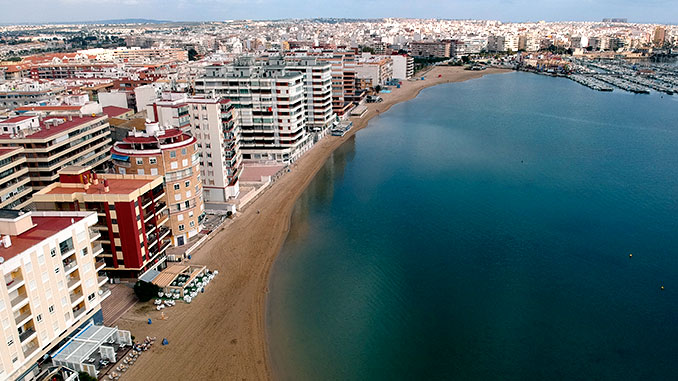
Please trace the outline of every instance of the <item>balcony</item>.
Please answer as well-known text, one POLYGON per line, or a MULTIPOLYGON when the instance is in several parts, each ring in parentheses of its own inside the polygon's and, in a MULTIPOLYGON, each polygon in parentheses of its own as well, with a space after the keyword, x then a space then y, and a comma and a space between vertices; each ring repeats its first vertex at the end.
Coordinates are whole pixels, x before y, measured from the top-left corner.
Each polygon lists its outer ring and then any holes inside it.
POLYGON ((70 278, 67 283, 67 287, 69 291, 73 289, 79 285, 80 283, 81 285, 81 280, 79 277, 75 276, 76 277, 70 277, 70 278))
POLYGON ((101 233, 97 230, 91 229, 91 228, 89 229, 90 241, 92 242, 100 238, 101 237, 101 233))
POLYGON ((35 341, 28 342, 28 343, 23 349, 24 358, 29 358, 39 350, 39 345, 37 344, 37 340, 33 340, 35 341))
POLYGON ((25 282, 23 278, 21 273, 18 271, 5 275, 5 282, 9 293, 16 290, 26 283, 25 282))
POLYGON ((32 317, 32 311, 29 309, 14 318, 16 319, 15 320, 16 326, 22 326, 28 322, 32 317))
POLYGON ((71 305, 76 304, 77 304, 83 301, 84 297, 81 288, 69 293, 70 298, 71 302, 71 305))
POLYGON ((19 334, 20 341, 23 343, 31 339, 35 336, 37 335, 37 334, 34 328, 32 327, 30 328, 29 328, 25 331, 23 333, 19 334))
POLYGON ((25 287, 23 287, 24 289, 24 293, 18 292, 22 290, 21 289, 14 291, 15 295, 10 294, 11 303, 10 301, 10 303, 13 311, 19 310, 22 307, 28 304, 29 300, 29 299, 25 291, 25 287))
POLYGON ((102 286, 104 287, 100 287, 99 295, 100 299, 100 301, 102 301, 111 295, 111 290, 106 286, 102 286))
POLYGON ((104 275, 105 276, 99 276, 97 277, 98 285, 101 286, 102 286, 107 283, 109 279, 108 277, 104 275))
POLYGON ((85 311, 85 309, 84 307, 80 307, 80 308, 77 307, 72 310, 74 320, 77 320, 84 315, 85 311))
POLYGON ((74 260, 71 261, 67 263, 64 263, 64 270, 66 275, 67 275, 73 272, 78 266, 76 261, 74 260))
POLYGON ((95 263, 95 271, 99 271, 106 267, 106 262, 103 260, 97 260, 95 263))
POLYGON ((92 248, 93 254, 95 257, 100 254, 103 253, 103 248, 101 244, 95 244, 97 245, 93 245, 92 248))

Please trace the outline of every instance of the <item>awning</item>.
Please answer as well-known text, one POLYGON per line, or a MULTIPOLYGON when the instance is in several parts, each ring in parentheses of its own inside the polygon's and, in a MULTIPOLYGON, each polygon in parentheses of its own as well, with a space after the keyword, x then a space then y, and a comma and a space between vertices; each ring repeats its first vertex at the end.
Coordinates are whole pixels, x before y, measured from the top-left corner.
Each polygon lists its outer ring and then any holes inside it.
POLYGON ((116 154, 112 154, 112 159, 115 160, 124 161, 128 161, 130 160, 129 156, 118 155, 116 154))

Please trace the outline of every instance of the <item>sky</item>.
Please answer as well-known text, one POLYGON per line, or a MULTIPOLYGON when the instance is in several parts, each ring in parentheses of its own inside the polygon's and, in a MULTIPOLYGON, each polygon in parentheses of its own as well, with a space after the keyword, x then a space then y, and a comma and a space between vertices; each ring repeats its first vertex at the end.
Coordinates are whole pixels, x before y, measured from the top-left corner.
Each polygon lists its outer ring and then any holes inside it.
POLYGON ((395 17, 465 19, 488 19, 506 21, 597 21, 612 17, 627 18, 633 22, 660 23, 678 23, 678 0, 456 0, 333 0, 329 1, 315 0, 20 0, 0 0, 0 24, 103 20, 133 18, 180 21, 219 21, 237 19, 269 19, 331 17, 344 18, 372 18, 395 17))

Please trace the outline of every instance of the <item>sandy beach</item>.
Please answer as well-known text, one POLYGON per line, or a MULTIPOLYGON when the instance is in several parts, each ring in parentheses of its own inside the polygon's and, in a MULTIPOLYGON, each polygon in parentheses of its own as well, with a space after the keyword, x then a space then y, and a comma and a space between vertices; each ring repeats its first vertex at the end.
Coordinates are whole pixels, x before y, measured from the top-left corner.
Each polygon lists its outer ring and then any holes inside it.
POLYGON ((182 303, 165 311, 166 320, 161 320, 152 303, 138 304, 117 321, 118 327, 131 331, 138 339, 153 335, 159 340, 152 350, 143 354, 123 377, 129 380, 179 380, 192 379, 267 380, 272 378, 266 338, 265 313, 269 273, 288 232, 291 213, 295 202, 334 150, 352 135, 366 126, 371 118, 388 110, 392 105, 414 98, 424 88, 444 83, 465 81, 489 74, 507 72, 500 69, 488 69, 484 71, 466 71, 458 67, 436 67, 425 74, 426 80, 405 81, 400 89, 394 89, 392 93, 382 95, 384 102, 368 105, 368 112, 363 118, 353 119, 354 127, 345 137, 326 137, 292 166, 292 171, 286 174, 255 200, 221 231, 213 233, 213 237, 194 253, 191 263, 202 264, 220 272, 204 293, 199 295, 190 305, 182 303), (162 347, 159 343, 162 338, 167 338, 170 344, 162 347), (147 325, 147 318, 153 319, 153 324, 147 325))

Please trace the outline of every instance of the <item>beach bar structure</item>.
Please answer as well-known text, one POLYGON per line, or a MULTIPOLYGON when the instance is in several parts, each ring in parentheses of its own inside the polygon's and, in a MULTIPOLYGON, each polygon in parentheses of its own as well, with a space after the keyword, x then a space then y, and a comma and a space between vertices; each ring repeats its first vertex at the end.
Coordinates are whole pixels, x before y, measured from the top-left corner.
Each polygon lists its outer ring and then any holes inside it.
POLYGON ((131 333, 129 331, 121 330, 115 327, 107 327, 95 324, 91 321, 82 331, 77 334, 58 350, 52 357, 52 361, 55 366, 63 366, 81 372, 86 372, 93 377, 97 378, 99 360, 104 360, 114 363, 117 361, 116 354, 119 348, 132 345, 131 333))
POLYGON ((174 294, 177 290, 182 298, 185 296, 186 288, 197 278, 206 274, 206 267, 198 265, 185 265, 176 264, 160 272, 151 282, 161 288, 165 294, 174 294))

